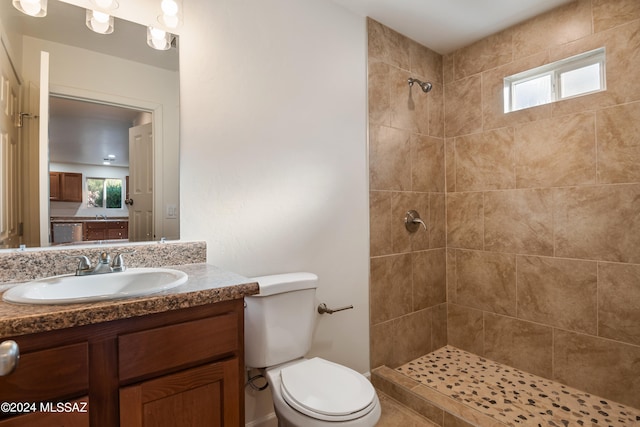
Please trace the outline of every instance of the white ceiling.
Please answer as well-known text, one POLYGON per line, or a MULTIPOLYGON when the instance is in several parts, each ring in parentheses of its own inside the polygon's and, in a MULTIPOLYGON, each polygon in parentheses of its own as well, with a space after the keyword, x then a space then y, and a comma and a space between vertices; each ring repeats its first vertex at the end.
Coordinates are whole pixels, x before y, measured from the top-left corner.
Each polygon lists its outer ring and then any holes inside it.
POLYGON ((99 165, 110 155, 115 155, 113 166, 129 167, 128 136, 128 130, 139 117, 142 112, 121 107, 56 97, 50 97, 49 102, 50 111, 49 126, 49 158, 51 162, 99 165))
POLYGON ((446 54, 511 26, 573 0, 332 0, 336 3, 362 16, 368 16, 431 49, 441 54, 446 54))

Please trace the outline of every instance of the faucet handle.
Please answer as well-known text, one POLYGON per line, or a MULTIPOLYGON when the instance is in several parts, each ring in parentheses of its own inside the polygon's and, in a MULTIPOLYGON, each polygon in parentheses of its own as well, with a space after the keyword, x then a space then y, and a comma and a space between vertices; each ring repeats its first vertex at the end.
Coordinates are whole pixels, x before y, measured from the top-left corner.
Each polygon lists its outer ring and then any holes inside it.
POLYGON ((69 258, 78 259, 79 261, 76 271, 76 275, 80 275, 82 271, 83 272, 89 271, 91 268, 91 262, 87 256, 66 256, 66 258, 69 258))
POLYGON ((109 253, 105 252, 103 252, 100 254, 99 261, 97 261, 101 264, 108 264, 111 262, 111 258, 109 253))
POLYGON ((119 271, 121 272, 126 270, 126 266, 124 264, 124 260, 123 255, 132 254, 136 252, 134 249, 133 251, 123 252, 117 254, 114 259, 111 265, 114 271, 119 271))

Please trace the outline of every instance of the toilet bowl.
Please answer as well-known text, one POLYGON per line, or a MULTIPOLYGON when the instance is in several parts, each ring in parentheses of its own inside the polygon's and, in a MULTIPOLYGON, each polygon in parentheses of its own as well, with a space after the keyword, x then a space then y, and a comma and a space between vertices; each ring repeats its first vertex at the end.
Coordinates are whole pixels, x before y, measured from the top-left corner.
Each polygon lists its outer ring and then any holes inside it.
POLYGON ((381 414, 380 403, 374 388, 364 376, 349 368, 320 358, 301 359, 275 367, 266 370, 266 377, 270 385, 275 409, 280 427, 317 427, 334 426, 355 427, 374 426, 381 414))
POLYGON ((245 365, 250 368, 265 369, 265 375, 270 386, 275 412, 281 427, 374 427, 381 415, 380 403, 374 388, 363 375, 349 368, 318 357, 308 359, 304 357, 311 347, 311 340, 316 313, 315 308, 315 292, 317 284, 317 275, 310 273, 290 273, 278 275, 257 277, 251 280, 258 282, 260 289, 259 294, 245 297, 245 365))

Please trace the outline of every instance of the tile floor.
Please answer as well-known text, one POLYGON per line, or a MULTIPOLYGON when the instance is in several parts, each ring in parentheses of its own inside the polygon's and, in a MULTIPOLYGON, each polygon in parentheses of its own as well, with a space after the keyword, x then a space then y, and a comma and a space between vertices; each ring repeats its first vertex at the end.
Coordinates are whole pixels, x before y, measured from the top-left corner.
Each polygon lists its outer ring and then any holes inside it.
POLYGON ((414 360, 395 370, 439 393, 477 410, 508 426, 536 425, 545 426, 640 426, 640 411, 563 385, 478 356, 447 345, 436 351, 414 360))

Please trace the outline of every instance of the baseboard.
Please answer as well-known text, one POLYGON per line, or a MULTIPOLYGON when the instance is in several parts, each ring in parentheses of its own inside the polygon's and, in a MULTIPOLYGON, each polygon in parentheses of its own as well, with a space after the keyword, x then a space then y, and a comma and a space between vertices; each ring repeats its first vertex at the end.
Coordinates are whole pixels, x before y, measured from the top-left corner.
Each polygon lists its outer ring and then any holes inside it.
POLYGON ((277 427, 278 423, 277 418, 274 411, 258 419, 249 422, 245 424, 245 427, 277 427))

